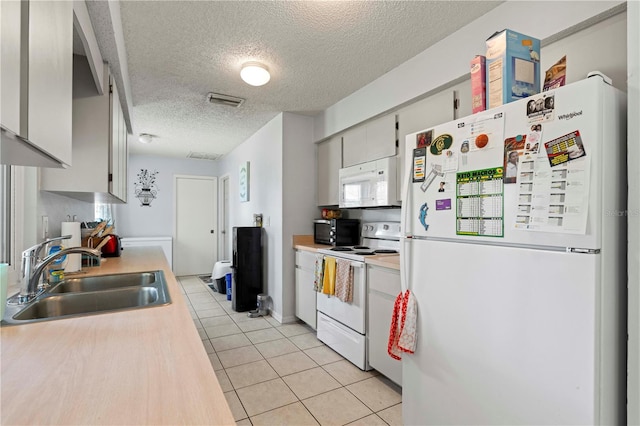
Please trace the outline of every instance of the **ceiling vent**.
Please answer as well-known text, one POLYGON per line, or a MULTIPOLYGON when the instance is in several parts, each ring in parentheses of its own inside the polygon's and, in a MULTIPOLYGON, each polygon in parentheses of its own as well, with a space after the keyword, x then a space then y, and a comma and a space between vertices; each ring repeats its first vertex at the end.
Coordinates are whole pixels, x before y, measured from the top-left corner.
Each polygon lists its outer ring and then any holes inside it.
POLYGON ((228 95, 220 94, 211 92, 207 94, 207 99, 210 103, 217 104, 234 107, 238 107, 244 103, 245 99, 240 98, 228 95))
POLYGON ((190 152, 187 156, 187 158, 199 159, 208 160, 216 160, 218 159, 222 156, 218 154, 207 153, 203 152, 190 152))

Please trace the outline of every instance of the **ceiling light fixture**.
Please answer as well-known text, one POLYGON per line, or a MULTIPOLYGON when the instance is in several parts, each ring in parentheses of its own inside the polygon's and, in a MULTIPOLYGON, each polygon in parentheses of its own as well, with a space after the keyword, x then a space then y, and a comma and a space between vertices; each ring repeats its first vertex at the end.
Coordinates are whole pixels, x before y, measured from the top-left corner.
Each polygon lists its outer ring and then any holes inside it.
POLYGON ((152 142, 152 135, 144 133, 140 133, 138 141, 144 144, 148 144, 152 142))
POLYGON ((246 62, 242 67, 240 74, 242 79, 248 84, 255 86, 261 86, 267 83, 270 79, 270 74, 266 66, 258 62, 246 62))

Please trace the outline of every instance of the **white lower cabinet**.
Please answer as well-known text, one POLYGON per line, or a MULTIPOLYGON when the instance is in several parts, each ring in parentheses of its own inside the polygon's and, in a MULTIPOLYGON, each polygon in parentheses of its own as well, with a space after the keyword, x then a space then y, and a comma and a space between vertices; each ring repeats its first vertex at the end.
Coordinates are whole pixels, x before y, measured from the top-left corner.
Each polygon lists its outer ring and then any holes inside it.
POLYGON ((314 291, 315 267, 315 259, 316 257, 314 253, 300 250, 295 250, 295 300, 296 316, 316 330, 317 323, 316 306, 316 291, 314 291))
POLYGON ((402 386, 402 362, 391 358, 387 352, 389 334, 394 304, 396 297, 401 291, 399 270, 369 265, 367 267, 369 288, 367 293, 368 305, 367 338, 369 365, 399 385, 402 386))

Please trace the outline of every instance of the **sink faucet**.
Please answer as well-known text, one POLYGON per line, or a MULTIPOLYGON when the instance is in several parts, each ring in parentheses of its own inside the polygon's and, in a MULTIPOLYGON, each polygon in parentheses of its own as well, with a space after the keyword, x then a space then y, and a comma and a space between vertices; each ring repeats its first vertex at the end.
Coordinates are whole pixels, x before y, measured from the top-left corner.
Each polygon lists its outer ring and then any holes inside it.
POLYGON ((25 250, 22 254, 22 272, 24 277, 26 271, 27 276, 29 276, 30 271, 33 271, 37 262, 41 261, 41 251, 49 244, 54 242, 72 238, 72 235, 65 235, 65 236, 50 238, 41 243, 35 245, 25 250))
MULTIPOLYGON (((84 247, 75 247, 67 248, 51 254, 40 261, 37 257, 42 246, 54 240, 50 240, 25 250, 22 254, 22 276, 18 303, 21 304, 27 303, 37 296, 38 292, 38 285, 43 272, 48 265, 57 259, 67 254, 80 253, 87 254, 99 258, 101 251, 84 247)), ((58 239, 66 239, 64 236, 58 239)))

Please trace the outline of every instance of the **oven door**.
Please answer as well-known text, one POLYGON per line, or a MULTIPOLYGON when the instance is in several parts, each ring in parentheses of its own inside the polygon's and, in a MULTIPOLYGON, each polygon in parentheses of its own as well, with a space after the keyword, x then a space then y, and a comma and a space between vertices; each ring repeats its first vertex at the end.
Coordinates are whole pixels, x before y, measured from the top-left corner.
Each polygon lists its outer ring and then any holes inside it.
POLYGON ((336 296, 329 296, 321 293, 317 293, 317 310, 359 333, 365 335, 366 303, 366 278, 365 263, 354 261, 350 263, 354 269, 354 278, 353 299, 353 303, 347 303, 340 301, 336 296))

